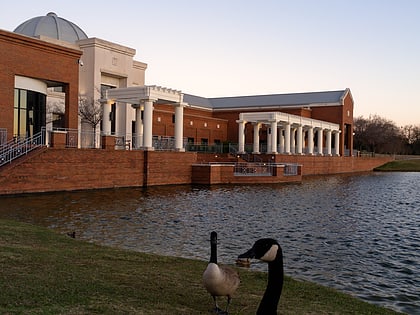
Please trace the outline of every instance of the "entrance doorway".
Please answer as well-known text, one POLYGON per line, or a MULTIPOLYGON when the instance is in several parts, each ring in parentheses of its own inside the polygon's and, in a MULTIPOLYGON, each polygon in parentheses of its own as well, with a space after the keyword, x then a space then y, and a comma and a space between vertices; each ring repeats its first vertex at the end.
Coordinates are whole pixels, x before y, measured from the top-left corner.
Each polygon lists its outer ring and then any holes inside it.
POLYGON ((23 89, 15 88, 14 93, 14 124, 13 135, 15 139, 23 139, 29 137, 31 137, 41 131, 41 128, 46 125, 46 95, 38 92, 23 89))

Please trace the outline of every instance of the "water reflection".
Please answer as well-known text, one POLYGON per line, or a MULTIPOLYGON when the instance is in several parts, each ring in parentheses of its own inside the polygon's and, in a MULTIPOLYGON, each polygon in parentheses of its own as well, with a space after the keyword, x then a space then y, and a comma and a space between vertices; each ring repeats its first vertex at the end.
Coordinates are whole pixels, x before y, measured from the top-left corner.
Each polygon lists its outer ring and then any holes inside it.
MULTIPOLYGON (((377 173, 356 176, 350 175, 306 178, 302 184, 283 185, 227 186, 204 187, 184 186, 154 187, 145 189, 120 189, 114 190, 48 194, 19 197, 0 198, 0 217, 11 218, 53 228, 63 232, 76 231, 77 237, 96 243, 140 251, 208 260, 209 255, 208 240, 210 230, 219 231, 220 245, 220 261, 233 263, 237 255, 250 246, 259 237, 275 237, 283 244, 286 272, 295 277, 311 280, 349 292, 366 300, 412 314, 420 314, 419 279, 417 275, 420 268, 420 211, 419 207, 420 173, 377 173)), ((261 268, 261 264, 255 263, 252 268, 261 268)))

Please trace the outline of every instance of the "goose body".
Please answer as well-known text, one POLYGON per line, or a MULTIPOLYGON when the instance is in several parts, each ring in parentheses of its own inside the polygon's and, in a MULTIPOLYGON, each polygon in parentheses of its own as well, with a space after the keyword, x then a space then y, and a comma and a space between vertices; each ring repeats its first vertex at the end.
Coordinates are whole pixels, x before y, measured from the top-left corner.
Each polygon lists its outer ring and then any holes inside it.
POLYGON ((276 240, 269 238, 264 238, 256 241, 251 249, 237 257, 240 259, 249 258, 256 258, 268 263, 268 281, 266 289, 257 311, 257 315, 277 315, 277 309, 282 291, 284 277, 284 273, 282 249, 278 242, 276 240))
POLYGON ((213 298, 215 305, 215 312, 218 314, 228 314, 228 308, 231 301, 233 295, 237 289, 240 283, 239 275, 234 269, 223 265, 219 265, 217 261, 217 233, 212 231, 210 240, 211 246, 211 251, 210 260, 203 274, 203 285, 213 298), (226 310, 222 311, 218 306, 217 301, 217 297, 221 296, 227 296, 227 303, 226 310))

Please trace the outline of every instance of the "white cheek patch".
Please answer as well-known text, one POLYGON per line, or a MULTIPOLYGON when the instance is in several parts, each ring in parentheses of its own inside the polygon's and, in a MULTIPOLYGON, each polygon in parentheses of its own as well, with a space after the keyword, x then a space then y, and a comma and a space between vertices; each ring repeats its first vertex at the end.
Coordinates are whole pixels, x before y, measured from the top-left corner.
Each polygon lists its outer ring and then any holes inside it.
POLYGON ((269 262, 274 261, 277 255, 278 250, 279 246, 277 245, 272 245, 268 251, 259 259, 266 262, 269 262))

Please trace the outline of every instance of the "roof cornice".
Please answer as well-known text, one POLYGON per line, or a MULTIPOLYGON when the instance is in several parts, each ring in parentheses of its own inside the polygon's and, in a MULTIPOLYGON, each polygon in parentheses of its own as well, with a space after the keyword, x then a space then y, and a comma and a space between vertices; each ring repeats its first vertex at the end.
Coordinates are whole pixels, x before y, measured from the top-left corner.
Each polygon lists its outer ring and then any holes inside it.
POLYGON ((82 51, 78 49, 72 47, 64 46, 37 38, 32 37, 11 32, 0 29, 0 40, 14 43, 18 45, 23 45, 28 46, 45 51, 49 51, 55 53, 60 50, 60 53, 64 53, 70 56, 78 58, 82 55, 82 51))

